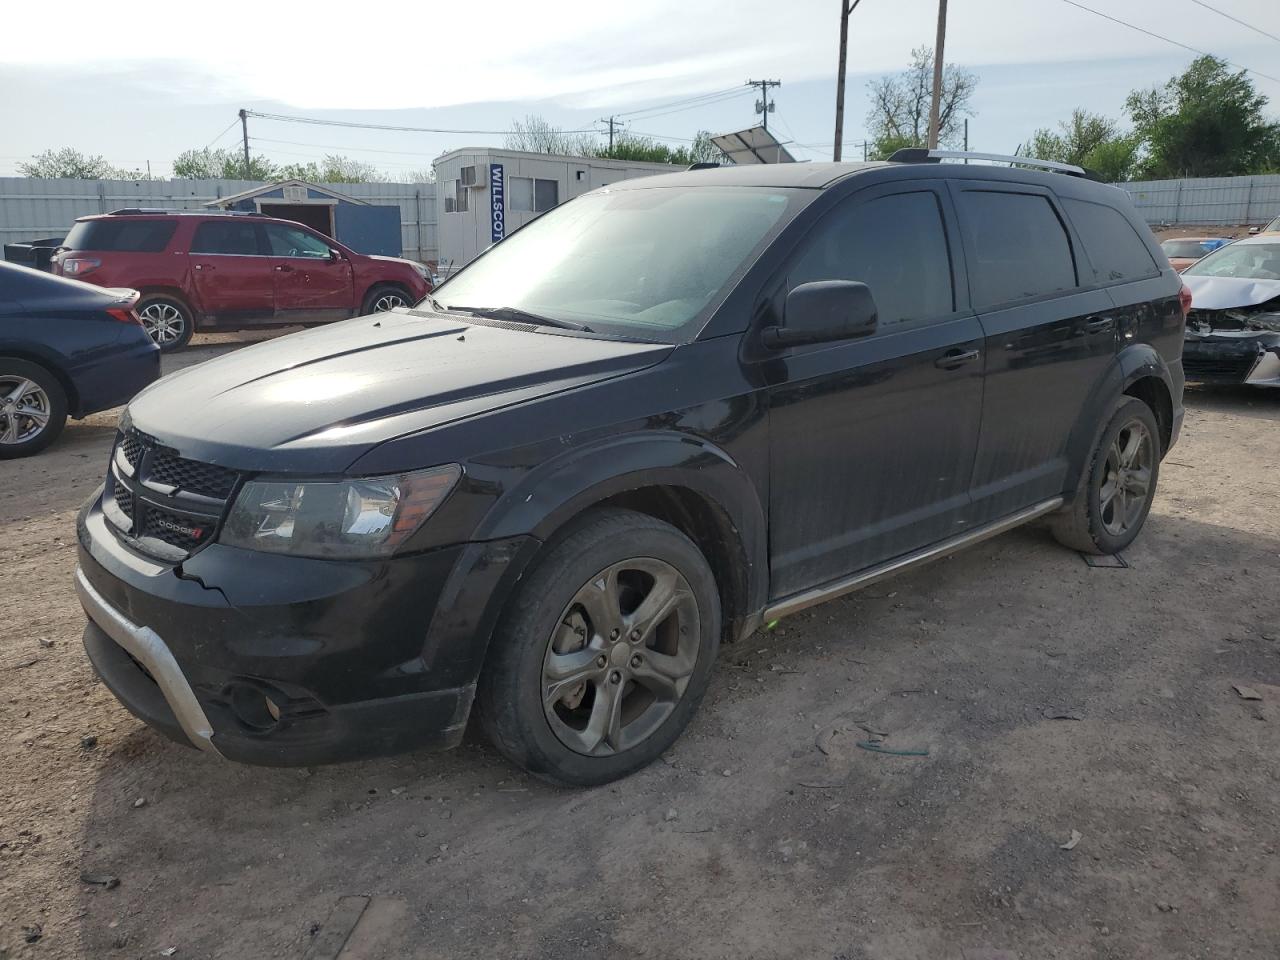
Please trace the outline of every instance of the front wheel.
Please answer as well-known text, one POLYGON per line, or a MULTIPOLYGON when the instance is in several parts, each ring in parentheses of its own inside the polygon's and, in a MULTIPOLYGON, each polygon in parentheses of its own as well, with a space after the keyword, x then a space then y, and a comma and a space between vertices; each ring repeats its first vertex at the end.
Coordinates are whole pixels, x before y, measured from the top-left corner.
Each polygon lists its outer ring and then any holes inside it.
POLYGON ((35 454, 50 445, 63 430, 67 415, 67 395, 58 379, 45 368, 25 360, 0 356, 0 459, 12 459, 35 454))
POLYGON ((481 721, 491 740, 507 758, 542 778, 566 785, 590 786, 620 778, 650 763, 672 744, 688 724, 706 689, 718 647, 721 611, 714 576, 697 546, 674 527, 644 515, 622 510, 601 510, 589 515, 558 541, 517 590, 497 632, 477 695, 481 721))
POLYGON ((385 284, 373 287, 365 297, 362 311, 364 315, 387 311, 400 307, 407 307, 412 306, 409 295, 403 288, 393 285, 385 284))
POLYGON ((1071 504, 1053 518, 1051 528, 1056 538, 1065 546, 1089 554, 1115 554, 1130 545, 1143 527, 1154 498, 1162 452, 1158 424, 1150 408, 1141 399, 1125 396, 1116 401, 1071 504))

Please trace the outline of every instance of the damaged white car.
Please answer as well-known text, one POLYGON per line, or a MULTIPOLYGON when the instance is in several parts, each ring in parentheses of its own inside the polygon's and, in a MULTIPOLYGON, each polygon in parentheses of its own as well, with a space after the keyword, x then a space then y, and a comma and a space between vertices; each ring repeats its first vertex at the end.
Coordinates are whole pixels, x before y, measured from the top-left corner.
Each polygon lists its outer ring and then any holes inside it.
POLYGON ((1206 256, 1183 272, 1183 278, 1193 297, 1188 317, 1182 358, 1186 381, 1280 387, 1280 236, 1259 236, 1239 240, 1206 256))

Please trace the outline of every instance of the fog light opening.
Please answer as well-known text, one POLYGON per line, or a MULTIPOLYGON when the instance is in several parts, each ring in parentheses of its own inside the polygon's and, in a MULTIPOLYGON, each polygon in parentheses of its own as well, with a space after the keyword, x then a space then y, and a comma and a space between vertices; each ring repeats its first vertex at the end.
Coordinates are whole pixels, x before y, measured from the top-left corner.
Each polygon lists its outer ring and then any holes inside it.
POLYGON ((245 683, 234 683, 226 692, 230 707, 237 720, 245 727, 255 732, 269 732, 279 725, 281 717, 280 696, 272 691, 268 692, 258 687, 245 683))

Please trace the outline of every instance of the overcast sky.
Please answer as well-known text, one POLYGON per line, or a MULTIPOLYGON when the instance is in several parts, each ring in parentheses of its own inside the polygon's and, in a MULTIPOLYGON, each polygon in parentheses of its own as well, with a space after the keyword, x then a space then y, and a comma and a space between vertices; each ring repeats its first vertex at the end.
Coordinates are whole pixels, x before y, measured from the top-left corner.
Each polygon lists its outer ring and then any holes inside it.
MULTIPOLYGON (((120 8, 92 0, 61 0, 57 4, 9 3, 0 54, 0 175, 13 175, 18 162, 47 147, 72 146, 115 163, 167 175, 172 157, 188 147, 239 146, 238 107, 332 119, 471 130, 507 130, 512 120, 536 112, 569 129, 599 127, 598 118, 623 112, 635 131, 674 138, 739 129, 756 121, 749 89, 689 110, 642 110, 692 96, 736 89, 748 78, 781 78, 771 124, 803 159, 830 159, 839 0, 648 0, 627 4, 602 0, 377 0, 363 4, 283 6, 230 0, 207 6, 135 0, 120 8)), ((979 74, 970 148, 1009 152, 1040 126, 1052 126, 1078 105, 1117 116, 1130 89, 1164 82, 1195 55, 1081 10, 1062 0, 951 0, 946 58, 979 74)), ((433 156, 459 146, 502 142, 497 135, 392 133, 252 120, 252 149, 280 162, 305 161, 336 151, 376 163, 391 175, 428 167, 433 156)), ((905 66, 912 47, 933 43, 937 0, 863 0, 851 19, 845 140, 864 139, 867 80, 905 66)), ((1189 0, 1079 0, 1082 4, 1279 78, 1280 44, 1189 0)), ((1280 37, 1280 0, 1203 0, 1209 5, 1280 37)), ((1280 112, 1280 81, 1254 78, 1280 112)))

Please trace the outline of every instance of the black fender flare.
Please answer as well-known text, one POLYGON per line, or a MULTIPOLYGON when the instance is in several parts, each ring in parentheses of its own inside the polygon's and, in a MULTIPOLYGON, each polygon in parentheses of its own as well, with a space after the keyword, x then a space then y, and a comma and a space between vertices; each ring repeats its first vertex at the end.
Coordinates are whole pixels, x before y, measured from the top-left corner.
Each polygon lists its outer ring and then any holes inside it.
POLYGON ((1149 344, 1140 342, 1124 346, 1095 382, 1068 439, 1067 454, 1069 467, 1065 487, 1067 491, 1074 492, 1099 434, 1105 425, 1101 421, 1116 399, 1121 396, 1138 380, 1148 377, 1160 379, 1174 402, 1173 378, 1163 357, 1149 344))
POLYGON ((474 539, 493 540, 530 535, 543 543, 580 513, 605 500, 633 491, 657 487, 677 489, 700 498, 719 513, 731 531, 730 553, 741 566, 741 587, 747 617, 764 609, 768 587, 767 520, 758 489, 742 466, 722 448, 702 438, 664 429, 617 436, 569 450, 532 470, 498 500, 478 526, 474 539))

